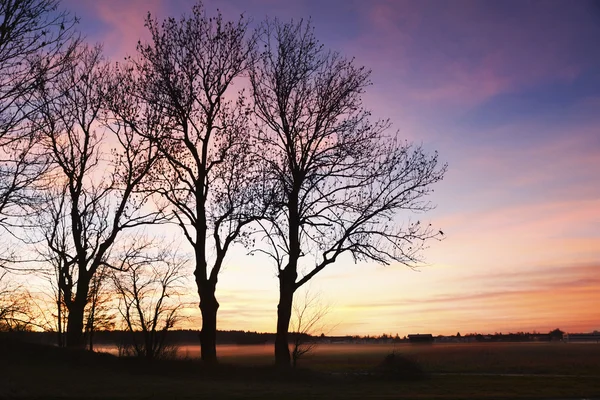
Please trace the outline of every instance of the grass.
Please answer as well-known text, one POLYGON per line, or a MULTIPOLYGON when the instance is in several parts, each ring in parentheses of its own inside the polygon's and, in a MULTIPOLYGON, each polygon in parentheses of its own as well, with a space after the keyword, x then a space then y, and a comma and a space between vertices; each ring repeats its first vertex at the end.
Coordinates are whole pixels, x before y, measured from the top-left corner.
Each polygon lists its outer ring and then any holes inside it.
POLYGON ((310 357, 301 361, 302 369, 283 374, 270 366, 271 352, 227 352, 218 368, 207 368, 194 359, 162 361, 148 365, 137 359, 121 359, 105 354, 96 354, 0 340, 0 398, 128 398, 139 399, 156 398, 279 398, 293 399, 314 398, 410 398, 420 399, 575 398, 600 398, 600 345, 551 343, 541 344, 487 344, 412 346, 396 347, 397 355, 415 361, 428 375, 421 379, 398 379, 403 376, 379 376, 360 374, 356 372, 374 371, 394 347, 384 345, 322 346, 310 357))
POLYGON ((395 348, 389 345, 367 345, 359 347, 342 345, 336 350, 325 350, 313 356, 306 364, 313 368, 324 370, 347 368, 359 369, 382 360, 386 354, 396 351, 416 361, 428 372, 441 373, 483 373, 506 374, 544 374, 567 375, 591 375, 600 376, 600 344, 530 343, 473 343, 471 344, 442 344, 418 346, 402 345, 395 348))

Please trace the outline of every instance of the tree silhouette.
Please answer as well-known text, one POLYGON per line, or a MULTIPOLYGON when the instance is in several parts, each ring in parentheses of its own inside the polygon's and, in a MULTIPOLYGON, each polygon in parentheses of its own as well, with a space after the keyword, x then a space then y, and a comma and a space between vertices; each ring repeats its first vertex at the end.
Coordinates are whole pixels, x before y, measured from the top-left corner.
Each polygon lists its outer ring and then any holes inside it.
POLYGON ((183 305, 179 297, 181 287, 184 280, 184 269, 188 260, 178 256, 176 251, 167 247, 172 246, 152 246, 144 251, 141 260, 128 263, 123 271, 113 271, 111 275, 113 284, 118 298, 118 310, 132 339, 133 345, 133 353, 137 356, 151 360, 168 355, 169 348, 166 339, 168 331, 175 326, 180 319, 180 315, 183 305), (141 336, 141 340, 138 339, 138 332, 141 336))
MULTIPOLYGON (((37 201, 31 190, 31 186, 46 169, 47 165, 44 156, 34 151, 39 135, 27 121, 36 110, 31 101, 35 91, 44 81, 53 79, 66 65, 78 40, 73 28, 76 21, 71 15, 58 9, 59 2, 55 0, 0 0, 0 228, 4 228, 8 234, 14 234, 13 225, 18 225, 24 213, 29 212, 29 204, 37 201)), ((0 254, 0 266, 14 259, 13 255, 3 250, 0 254)))
POLYGON ((40 253, 57 268, 59 289, 68 312, 66 335, 67 346, 83 347, 84 312, 89 299, 90 284, 93 277, 101 266, 120 267, 110 263, 110 252, 120 234, 125 230, 160 221, 163 215, 160 208, 144 207, 150 194, 138 191, 158 156, 158 150, 146 140, 119 125, 112 124, 107 102, 107 93, 119 88, 111 84, 111 68, 103 61, 100 48, 83 46, 64 72, 51 82, 38 89, 39 114, 36 120, 36 128, 41 134, 40 148, 47 154, 51 168, 44 175, 45 184, 40 186, 37 193, 43 201, 36 210, 35 230, 40 242, 38 246, 40 253), (108 135, 114 147, 110 155, 105 154, 108 135))
POLYGON ((314 336, 320 331, 323 338, 332 328, 326 325, 324 319, 330 311, 330 307, 321 300, 320 294, 313 294, 307 289, 301 301, 295 301, 293 307, 293 313, 291 321, 291 330, 293 335, 291 356, 292 360, 292 366, 296 369, 298 361, 306 355, 314 350, 317 345, 314 336))
POLYGON ((110 291, 109 282, 110 280, 108 275, 110 270, 106 265, 102 265, 91 278, 90 283, 89 297, 85 311, 85 315, 84 336, 87 343, 87 347, 90 351, 94 351, 94 342, 95 332, 99 330, 112 330, 115 326, 115 315, 113 311, 113 298, 114 292, 110 291))
POLYGON ((290 366, 288 334, 294 292, 342 255, 348 253, 357 261, 370 260, 384 264, 396 262, 414 267, 426 240, 441 236, 428 225, 408 219, 411 213, 423 213, 432 207, 424 198, 431 190, 431 185, 442 179, 447 166, 439 164, 437 154, 429 157, 420 147, 398 141, 393 134, 388 134, 389 123, 385 121, 370 122, 370 112, 363 108, 361 97, 369 82, 369 71, 335 52, 325 50, 316 38, 309 22, 285 23, 275 20, 269 20, 263 24, 250 76, 255 109, 258 120, 258 154, 266 166, 268 181, 276 195, 272 211, 261 223, 266 247, 258 249, 271 257, 278 268, 279 296, 275 356, 277 365, 290 366))
POLYGON ((172 206, 174 217, 194 251, 196 264, 194 274, 200 301, 202 317, 201 344, 201 359, 207 362, 216 362, 216 335, 218 303, 216 295, 216 287, 225 256, 233 243, 247 239, 244 227, 254 220, 257 212, 254 206, 260 198, 255 192, 260 185, 259 175, 251 158, 249 127, 249 112, 242 93, 233 93, 232 85, 245 71, 253 41, 247 38, 247 22, 242 18, 235 22, 226 22, 220 13, 215 17, 208 17, 199 2, 192 8, 192 14, 179 20, 170 18, 160 23, 149 15, 145 23, 152 37, 151 42, 137 46, 139 55, 129 73, 132 91, 145 102, 144 108, 159 110, 165 121, 162 131, 145 130, 134 113, 122 113, 122 118, 159 147, 163 160, 153 172, 153 189, 162 195, 172 206))
POLYGON ((32 325, 35 325, 33 311, 31 306, 30 295, 23 287, 9 280, 8 271, 0 271, 0 332, 5 332, 20 331, 30 329, 32 325))

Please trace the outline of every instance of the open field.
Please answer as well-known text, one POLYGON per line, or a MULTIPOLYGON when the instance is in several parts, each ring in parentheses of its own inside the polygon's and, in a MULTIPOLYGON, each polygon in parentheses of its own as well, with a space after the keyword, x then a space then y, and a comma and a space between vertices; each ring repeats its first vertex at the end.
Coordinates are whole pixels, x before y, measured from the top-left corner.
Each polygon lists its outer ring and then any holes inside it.
POLYGON ((429 398, 459 399, 468 398, 600 398, 600 345, 592 344, 537 343, 497 344, 449 344, 425 346, 394 345, 322 345, 313 355, 302 361, 302 370, 282 374, 271 367, 271 346, 230 346, 221 348, 221 366, 210 370, 194 359, 164 361, 149 365, 134 359, 119 359, 106 354, 92 354, 41 346, 0 344, 3 361, 0 367, 0 397, 11 398, 41 397, 92 398, 229 398, 257 397, 262 398, 429 398), (406 378, 399 374, 383 377, 370 374, 392 350, 418 363, 427 374, 420 379, 406 378))
MULTIPOLYGON (((381 362, 387 354, 394 352, 414 360, 429 373, 476 373, 509 374, 600 375, 600 344, 532 343, 485 343, 417 345, 404 344, 324 344, 319 346, 299 362, 301 366, 313 370, 327 372, 341 372, 360 371, 374 366, 381 362)), ((218 352, 220 361, 227 364, 246 365, 270 365, 273 361, 273 344, 263 345, 218 345, 218 352)), ((181 358, 196 359, 200 357, 200 347, 196 345, 182 345, 177 352, 181 358)), ((116 348, 105 348, 101 350, 116 354, 116 348)))

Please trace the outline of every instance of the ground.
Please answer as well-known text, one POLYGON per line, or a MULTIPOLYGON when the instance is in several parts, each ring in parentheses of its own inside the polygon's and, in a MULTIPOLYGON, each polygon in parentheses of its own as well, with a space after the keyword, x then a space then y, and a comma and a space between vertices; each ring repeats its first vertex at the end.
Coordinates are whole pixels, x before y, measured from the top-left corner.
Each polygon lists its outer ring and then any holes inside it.
POLYGON ((148 399, 245 398, 249 397, 298 399, 309 398, 372 398, 467 399, 528 398, 551 399, 600 398, 600 344, 537 343, 517 344, 458 344, 419 346, 355 345, 330 345, 316 350, 315 354, 301 362, 301 370, 280 373, 271 366, 271 354, 239 351, 222 358, 218 368, 207 368, 195 359, 162 361, 150 364, 134 359, 120 359, 107 354, 95 354, 4 340, 0 344, 2 359, 0 366, 0 398, 89 398, 100 399, 119 398, 148 399), (387 355, 394 351, 401 365, 396 369, 381 365, 387 355), (416 365, 424 374, 413 374, 416 365), (404 368, 405 361, 413 367, 404 368))

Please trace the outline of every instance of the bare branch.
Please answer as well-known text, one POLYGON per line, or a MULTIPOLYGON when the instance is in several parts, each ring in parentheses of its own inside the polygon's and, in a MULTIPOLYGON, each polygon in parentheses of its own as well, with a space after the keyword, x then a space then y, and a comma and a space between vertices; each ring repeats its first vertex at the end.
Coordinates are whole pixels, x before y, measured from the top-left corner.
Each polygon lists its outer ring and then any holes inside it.
POLYGON ((133 260, 124 271, 119 272, 115 271, 111 272, 112 282, 119 298, 118 309, 134 342, 134 348, 137 356, 153 359, 165 356, 168 348, 165 340, 168 330, 176 326, 181 317, 180 312, 184 306, 179 297, 185 280, 185 270, 189 260, 178 255, 177 250, 173 250, 173 244, 166 244, 160 247, 146 239, 146 243, 152 243, 151 248, 146 250, 143 260, 133 260), (138 341, 137 337, 141 334, 143 341, 138 341))
POLYGON ((47 171, 48 166, 46 156, 36 148, 39 137, 36 124, 31 122, 31 118, 37 111, 37 106, 34 101, 35 91, 62 72, 71 59, 73 51, 79 39, 73 28, 77 21, 74 17, 58 8, 59 4, 58 0, 16 0, 12 1, 0 1, 0 226, 7 233, 14 235, 13 226, 22 224, 22 220, 40 202, 31 188, 37 184, 38 178, 47 171))
POLYGON ((215 345, 217 302, 215 293, 218 276, 227 253, 234 243, 252 243, 245 228, 266 210, 256 193, 260 187, 260 170, 255 168, 250 149, 252 136, 248 133, 250 109, 243 92, 234 93, 233 83, 245 73, 255 40, 247 35, 248 22, 242 17, 236 21, 225 21, 219 12, 214 18, 207 15, 199 1, 190 14, 179 19, 169 18, 159 22, 149 14, 145 24, 151 35, 151 42, 138 44, 138 58, 130 60, 131 91, 139 101, 141 112, 119 113, 130 129, 147 138, 160 149, 161 161, 153 168, 151 187, 171 204, 172 212, 186 239, 193 246, 196 258, 194 275, 196 279, 203 317, 202 340, 202 359, 208 361, 216 361, 215 345), (162 117, 161 129, 152 129, 148 115, 162 117), (209 257, 213 248, 215 256, 209 257))
POLYGON ((82 46, 77 49, 77 57, 69 63, 61 74, 35 92, 38 109, 35 120, 40 134, 39 146, 48 156, 50 168, 43 176, 44 184, 36 187, 36 194, 45 201, 35 208, 32 225, 39 252, 58 269, 58 283, 68 310, 67 346, 82 346, 83 317, 95 275, 102 266, 112 266, 109 262, 110 252, 117 240, 124 231, 138 228, 144 225, 161 223, 166 219, 163 210, 149 203, 152 195, 141 189, 150 171, 158 160, 158 149, 150 141, 128 129, 120 129, 109 106, 111 98, 119 96, 113 92, 119 90, 110 78, 114 71, 103 59, 100 47, 82 46), (109 155, 106 151, 109 138, 115 146, 109 155))
POLYGON ((250 77, 258 130, 256 150, 275 198, 260 224, 266 243, 259 251, 269 254, 276 262, 279 270, 280 294, 276 348, 277 363, 288 364, 287 333, 294 292, 346 252, 351 254, 355 261, 373 261, 384 264, 401 263, 412 267, 420 261, 420 252, 428 240, 440 238, 437 231, 419 221, 402 224, 401 219, 430 210, 433 206, 424 199, 432 191, 431 186, 443 178, 447 166, 439 164, 437 153, 430 157, 420 147, 399 141, 394 134, 389 134, 390 123, 386 121, 370 122, 370 112, 362 106, 362 95, 369 84, 369 71, 337 53, 325 50, 315 37, 310 22, 282 23, 277 20, 268 20, 262 25, 250 77))

